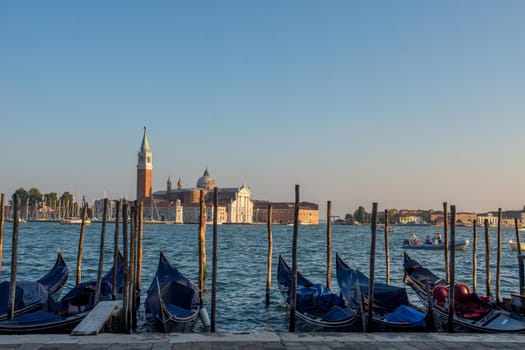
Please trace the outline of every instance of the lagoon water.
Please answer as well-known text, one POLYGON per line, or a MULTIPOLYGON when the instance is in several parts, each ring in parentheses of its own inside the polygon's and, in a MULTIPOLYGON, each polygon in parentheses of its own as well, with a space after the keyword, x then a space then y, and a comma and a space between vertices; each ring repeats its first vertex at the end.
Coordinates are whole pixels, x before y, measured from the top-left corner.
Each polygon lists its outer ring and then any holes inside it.
MULTIPOLYGON (((293 226, 273 225, 273 260, 271 306, 266 309, 264 305, 265 296, 267 256, 267 225, 222 225, 218 228, 217 331, 287 331, 287 309, 282 305, 276 282, 276 272, 279 255, 283 255, 286 261, 291 265, 291 253, 293 226)), ((43 275, 54 263, 57 249, 61 250, 71 272, 65 291, 74 285, 80 226, 50 222, 44 223, 31 222, 19 224, 18 269, 17 280, 33 280, 43 275)), ((142 301, 157 266, 160 249, 164 252, 169 261, 197 285, 198 269, 198 225, 179 225, 153 224, 144 226, 142 296, 142 301)), ((370 226, 334 225, 332 229, 332 243, 333 251, 332 290, 339 291, 335 271, 335 252, 339 253, 348 264, 368 274, 370 249, 370 226)), ((300 226, 298 240, 298 270, 315 283, 324 283, 326 279, 326 224, 317 226, 300 226)), ((414 231, 422 239, 443 229, 441 227, 393 226, 393 232, 389 233, 391 265, 391 284, 402 286, 403 241, 414 231)), ((519 291, 517 254, 510 247, 507 240, 515 238, 514 229, 503 229, 501 296, 519 291)), ((101 224, 94 223, 86 227, 82 271, 82 281, 95 279, 98 266, 101 224)), ((472 284, 472 228, 456 228, 457 239, 469 239, 471 243, 466 250, 456 252, 456 282, 472 284)), ((409 250, 409 255, 440 276, 444 276, 444 259, 442 251, 409 250)), ((478 264, 477 284, 479 293, 485 293, 485 257, 484 228, 478 228, 477 260, 478 264)), ((378 227, 376 250, 376 281, 385 282, 384 227, 378 227)), ((12 227, 10 223, 5 224, 3 258, 0 280, 9 280, 11 253, 11 241, 12 227)), ((205 303, 210 313, 212 257, 212 227, 207 225, 207 273, 205 303)), ((114 223, 108 223, 106 228, 104 272, 110 268, 112 260, 114 223)), ((497 228, 491 228, 491 258, 492 292, 495 292, 497 242, 497 228)), ((412 301, 418 302, 414 294, 408 287, 408 292, 412 301)))

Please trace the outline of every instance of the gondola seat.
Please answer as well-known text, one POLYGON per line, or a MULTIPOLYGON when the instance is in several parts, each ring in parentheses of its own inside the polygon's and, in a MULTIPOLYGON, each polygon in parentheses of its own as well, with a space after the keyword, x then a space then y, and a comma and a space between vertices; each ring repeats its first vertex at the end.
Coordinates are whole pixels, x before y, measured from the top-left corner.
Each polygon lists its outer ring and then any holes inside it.
POLYGON ((317 308, 316 295, 319 293, 317 289, 313 288, 302 288, 297 291, 296 297, 296 301, 297 309, 305 312, 309 312, 317 308))
POLYGON ((306 312, 315 312, 313 313, 325 312, 329 310, 334 306, 340 306, 344 305, 341 298, 331 292, 323 286, 319 284, 315 284, 310 287, 305 287, 298 289, 296 296, 296 301, 297 309, 306 312))
POLYGON ((469 319, 475 320, 479 319, 489 311, 489 310, 480 305, 476 298, 470 291, 467 285, 463 284, 456 284, 454 288, 455 312, 460 316, 469 319))
POLYGON ((433 297, 436 302, 439 306, 444 307, 448 296, 448 291, 447 287, 443 286, 438 286, 433 289, 432 294, 433 297))
POLYGON ((324 315, 323 315, 322 319, 323 321, 332 322, 344 321, 345 320, 352 317, 354 315, 352 311, 346 308, 343 308, 338 306, 334 306, 329 312, 324 315))

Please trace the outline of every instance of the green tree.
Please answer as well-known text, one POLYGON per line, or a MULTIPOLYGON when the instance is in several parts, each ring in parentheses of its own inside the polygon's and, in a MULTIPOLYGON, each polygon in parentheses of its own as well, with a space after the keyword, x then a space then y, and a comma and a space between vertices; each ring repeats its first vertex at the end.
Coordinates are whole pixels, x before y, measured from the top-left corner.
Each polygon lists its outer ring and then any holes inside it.
POLYGON ((359 206, 357 210, 355 211, 353 215, 354 219, 360 223, 364 224, 370 222, 370 214, 367 213, 363 206, 359 206))
POLYGON ((353 215, 349 213, 348 212, 345 216, 344 221, 347 223, 353 223, 354 219, 353 215))
POLYGON ((58 201, 58 197, 57 193, 53 192, 49 192, 51 193, 44 194, 44 200, 49 207, 54 207, 56 206, 58 201))
POLYGON ((26 202, 29 196, 27 191, 23 188, 18 188, 13 195, 13 197, 15 193, 18 197, 18 204, 21 205, 25 205, 26 202))
POLYGON ((32 207, 35 203, 38 204, 42 201, 42 195, 40 191, 36 188, 30 188, 28 192, 28 204, 32 207))
POLYGON ((73 195, 69 192, 65 192, 61 195, 60 199, 63 204, 68 203, 70 203, 67 205, 72 205, 73 201, 73 195))
POLYGON ((61 196, 59 201, 64 210, 64 216, 72 216, 73 214, 73 196, 72 194, 68 192, 64 192, 61 196))

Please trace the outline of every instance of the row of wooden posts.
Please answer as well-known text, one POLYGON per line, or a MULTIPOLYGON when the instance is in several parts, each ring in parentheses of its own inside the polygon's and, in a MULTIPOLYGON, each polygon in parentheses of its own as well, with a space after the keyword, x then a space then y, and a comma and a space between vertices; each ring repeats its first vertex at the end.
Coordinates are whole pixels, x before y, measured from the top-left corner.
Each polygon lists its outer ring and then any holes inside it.
MULTIPOLYGON (((292 282, 290 291, 289 326, 289 332, 295 332, 296 293, 297 287, 297 256, 299 197, 299 185, 295 186, 294 224, 292 250, 292 282)), ((373 202, 372 206, 371 223, 371 235, 368 296, 368 316, 373 314, 375 268, 375 258, 377 227, 377 203, 373 202)), ((443 205, 444 213, 444 252, 446 280, 450 286, 455 285, 455 249, 449 249, 448 218, 448 205, 445 201, 443 205)), ((327 203, 326 262, 326 288, 331 290, 332 262, 332 253, 331 200, 327 203)), ((272 263, 272 208, 269 204, 267 221, 268 225, 268 248, 266 294, 266 306, 270 306, 270 294, 272 263)), ((498 211, 497 238, 498 249, 497 254, 496 292, 495 298, 497 303, 501 303, 500 289, 502 245, 502 211, 500 207, 498 211)), ((491 297, 490 243, 489 223, 486 218, 484 222, 485 236, 486 295, 491 297)), ((520 296, 525 296, 525 272, 524 263, 525 257, 521 252, 518 220, 515 218, 515 230, 518 249, 520 292, 520 296)), ((390 264, 388 214, 388 210, 385 210, 385 221, 384 232, 386 267, 386 284, 390 284, 390 264)), ((477 271, 476 249, 477 243, 477 230, 476 221, 473 219, 473 292, 477 291, 476 279, 477 271)), ((455 248, 456 236, 456 206, 451 204, 450 237, 450 246, 455 248)), ((453 303, 449 303, 448 318, 448 331, 453 332, 453 303)), ((373 317, 368 317, 364 329, 372 332, 373 317)), ((449 288, 449 300, 454 300, 454 288, 449 288)))
MULTIPOLYGON (((112 285, 112 300, 117 299, 117 278, 119 255, 119 222, 123 223, 123 251, 124 279, 122 299, 123 303, 122 313, 123 329, 129 332, 137 329, 137 312, 140 301, 140 295, 142 275, 142 260, 143 224, 144 204, 140 201, 135 201, 135 205, 129 209, 128 201, 117 201, 114 236, 114 251, 112 285), (131 223, 128 225, 128 215, 131 211, 131 223), (122 219, 118 218, 122 205, 122 219), (132 226, 130 234, 128 232, 128 226, 132 226)), ((8 319, 14 319, 14 305, 16 285, 18 238, 19 228, 18 212, 19 207, 16 193, 13 197, 13 228, 11 258, 11 269, 10 290, 8 308, 8 319)), ((199 295, 202 307, 203 306, 206 269, 206 252, 205 248, 206 224, 206 214, 204 198, 204 193, 201 189, 200 196, 200 219, 198 239, 199 243, 199 295)), ((214 193, 213 244, 213 257, 211 311, 210 331, 215 332, 216 328, 216 292, 217 270, 217 223, 218 193, 216 187, 214 193)), ((95 297, 95 304, 100 302, 102 274, 104 259, 104 248, 107 216, 108 200, 105 199, 101 230, 100 249, 97 276, 97 287, 95 297)), ((87 205, 84 200, 77 259, 76 281, 77 285, 81 283, 82 258, 87 214, 87 205)), ((2 266, 3 239, 4 225, 4 207, 5 196, 2 192, 0 203, 0 273, 2 266)))
MULTIPOLYGON (((128 235, 128 204, 126 200, 122 205, 123 217, 123 258, 124 272, 122 320, 124 330, 136 329, 137 323, 137 310, 140 297, 142 262, 143 202, 136 202, 135 206, 131 208, 131 235, 128 235)), ((16 284, 19 226, 18 199, 16 193, 13 197, 13 226, 11 260, 10 289, 8 305, 8 319, 13 319, 15 313, 14 306, 16 284)), ((101 232, 100 249, 95 296, 95 304, 99 303, 101 296, 102 278, 104 259, 104 249, 108 199, 104 200, 104 211, 101 232)), ((117 217, 114 236, 114 255, 112 285, 112 300, 117 299, 117 278, 119 255, 119 224, 118 215, 120 211, 121 201, 117 201, 117 217)), ((77 259, 76 285, 81 284, 81 275, 82 259, 87 213, 87 206, 84 201, 82 212, 82 219, 77 259)), ((0 203, 0 270, 2 258, 4 219, 3 211, 5 197, 2 192, 0 203)))

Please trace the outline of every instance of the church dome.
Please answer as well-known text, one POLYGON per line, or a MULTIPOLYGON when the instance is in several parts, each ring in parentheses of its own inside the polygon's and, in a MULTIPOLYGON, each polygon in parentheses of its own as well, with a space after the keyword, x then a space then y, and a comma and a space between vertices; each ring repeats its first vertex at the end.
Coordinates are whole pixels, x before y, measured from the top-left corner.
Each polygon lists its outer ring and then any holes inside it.
POLYGON ((197 183, 197 187, 200 188, 207 190, 212 190, 216 185, 215 180, 210 176, 207 168, 206 168, 202 177, 199 178, 197 183))

